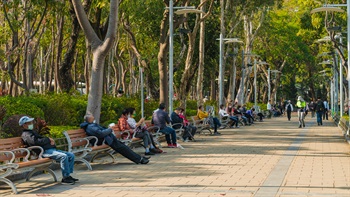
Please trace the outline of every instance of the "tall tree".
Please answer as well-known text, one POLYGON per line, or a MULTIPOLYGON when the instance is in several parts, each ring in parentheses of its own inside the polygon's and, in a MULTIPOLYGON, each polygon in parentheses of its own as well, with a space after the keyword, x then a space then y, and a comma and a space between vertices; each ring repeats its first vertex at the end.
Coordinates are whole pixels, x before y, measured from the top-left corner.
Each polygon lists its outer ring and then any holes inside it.
POLYGON ((113 45, 115 38, 118 25, 118 16, 119 0, 110 0, 110 8, 108 24, 108 29, 105 37, 103 41, 100 39, 94 30, 89 21, 86 13, 82 4, 80 0, 72 0, 73 6, 78 19, 79 23, 85 34, 86 38, 90 44, 93 57, 91 79, 91 84, 88 99, 87 113, 92 113, 95 117, 97 122, 99 122, 100 118, 102 96, 103 90, 103 73, 104 69, 105 59, 113 45))

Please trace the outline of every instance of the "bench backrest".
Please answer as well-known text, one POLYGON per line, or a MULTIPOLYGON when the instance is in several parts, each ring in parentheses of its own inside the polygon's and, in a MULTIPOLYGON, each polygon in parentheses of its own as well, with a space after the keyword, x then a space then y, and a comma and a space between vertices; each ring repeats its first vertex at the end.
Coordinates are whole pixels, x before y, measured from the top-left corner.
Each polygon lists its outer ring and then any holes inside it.
POLYGON ((86 145, 86 141, 82 141, 76 140, 74 139, 79 139, 87 137, 87 135, 84 129, 78 129, 74 130, 70 130, 66 131, 66 133, 65 134, 68 139, 68 136, 71 143, 72 147, 77 147, 86 145))
POLYGON ((191 116, 192 120, 195 121, 200 120, 198 116, 191 116))
MULTIPOLYGON (((10 138, 0 139, 0 151, 11 151, 15 149, 21 148, 25 148, 26 147, 24 143, 23 142, 21 137, 13 137, 15 138, 10 138)), ((26 157, 27 153, 28 152, 19 151, 15 151, 14 154, 16 159, 20 159, 26 157)), ((12 155, 1 154, 0 157, 0 163, 11 159, 12 155)))

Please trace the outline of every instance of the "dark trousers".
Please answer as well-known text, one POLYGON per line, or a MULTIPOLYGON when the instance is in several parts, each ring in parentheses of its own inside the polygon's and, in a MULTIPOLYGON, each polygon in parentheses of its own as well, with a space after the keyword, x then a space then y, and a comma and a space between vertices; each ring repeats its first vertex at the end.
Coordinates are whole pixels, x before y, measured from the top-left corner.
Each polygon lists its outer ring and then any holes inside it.
POLYGON ((322 117, 323 113, 321 110, 320 112, 316 112, 317 119, 317 123, 322 125, 322 117))
POLYGON ((173 128, 167 127, 165 127, 159 131, 164 134, 165 134, 166 140, 168 144, 176 144, 176 132, 173 128))
POLYGON ((287 110, 287 115, 289 121, 291 118, 291 111, 287 110))
POLYGON ((236 125, 235 126, 237 127, 239 122, 238 117, 234 116, 230 116, 229 118, 231 118, 229 119, 233 121, 230 126, 236 125))
POLYGON ((325 117, 327 121, 328 119, 328 111, 324 111, 323 114, 323 120, 325 120, 325 117))
POLYGON ((114 150, 119 153, 123 156, 137 164, 140 163, 142 157, 133 151, 127 146, 121 142, 117 139, 115 138, 111 144, 110 147, 114 150))
POLYGON ((214 132, 217 132, 217 128, 221 126, 221 124, 219 120, 215 117, 213 117, 214 128, 214 132))
POLYGON ((258 117, 259 115, 259 120, 262 121, 264 117, 264 115, 263 114, 259 112, 257 115, 258 117))
POLYGON ((185 127, 184 126, 185 130, 183 136, 184 139, 193 137, 195 135, 197 128, 195 126, 189 125, 185 127))

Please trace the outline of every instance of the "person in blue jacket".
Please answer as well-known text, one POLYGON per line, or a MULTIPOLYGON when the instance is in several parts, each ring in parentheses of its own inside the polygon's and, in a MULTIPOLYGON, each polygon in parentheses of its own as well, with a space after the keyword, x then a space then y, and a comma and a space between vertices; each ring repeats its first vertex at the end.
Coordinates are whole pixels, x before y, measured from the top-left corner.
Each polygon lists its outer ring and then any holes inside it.
POLYGON ((89 114, 88 114, 84 116, 84 118, 85 122, 81 123, 80 127, 84 129, 88 136, 94 136, 98 138, 98 144, 102 144, 103 140, 114 150, 130 160, 137 164, 146 164, 149 162, 148 158, 144 157, 141 156, 133 151, 127 146, 118 140, 113 134, 113 130, 110 128, 106 128, 94 122, 95 119, 93 115, 89 114))

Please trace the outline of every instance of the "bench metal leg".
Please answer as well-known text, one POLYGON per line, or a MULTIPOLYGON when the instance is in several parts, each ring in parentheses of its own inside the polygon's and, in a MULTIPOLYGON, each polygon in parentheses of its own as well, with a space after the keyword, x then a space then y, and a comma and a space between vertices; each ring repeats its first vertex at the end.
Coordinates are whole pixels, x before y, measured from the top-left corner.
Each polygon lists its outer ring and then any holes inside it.
POLYGON ((54 171, 48 167, 44 168, 36 168, 32 171, 29 173, 28 174, 26 178, 26 181, 29 181, 30 179, 34 174, 35 173, 41 171, 46 171, 53 176, 54 180, 54 182, 57 182, 57 177, 54 171))
POLYGON ((88 170, 92 171, 92 166, 91 165, 86 159, 82 158, 75 158, 75 162, 82 162, 83 163, 87 166, 88 170))
POLYGON ((0 182, 3 182, 9 185, 11 188, 14 194, 18 194, 17 189, 13 182, 6 178, 0 178, 0 182))

